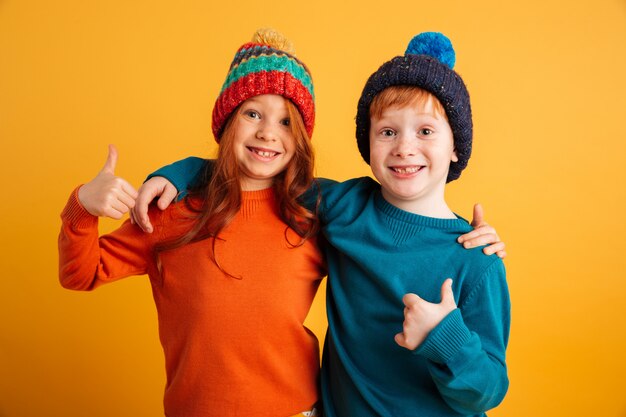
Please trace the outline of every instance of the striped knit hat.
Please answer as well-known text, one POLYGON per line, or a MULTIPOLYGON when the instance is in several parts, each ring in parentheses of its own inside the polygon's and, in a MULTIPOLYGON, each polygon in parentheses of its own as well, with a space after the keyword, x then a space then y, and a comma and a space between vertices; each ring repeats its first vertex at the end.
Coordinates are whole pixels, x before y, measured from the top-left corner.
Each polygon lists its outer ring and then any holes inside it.
POLYGON ((398 56, 383 64, 367 81, 358 104, 356 120, 356 134, 359 150, 364 160, 369 164, 370 158, 369 133, 370 125, 370 106, 375 96, 388 87, 402 85, 419 87, 433 94, 443 104, 454 138, 455 150, 459 160, 450 164, 447 182, 457 179, 467 164, 471 154, 472 146, 473 126, 469 94, 463 80, 453 69, 455 62, 455 52, 449 39, 441 33, 433 32, 425 32, 414 37, 410 42, 404 56, 398 56))
POLYGON ((313 84, 311 75, 307 67, 295 57, 293 48, 290 42, 279 33, 270 29, 259 29, 254 35, 252 41, 241 46, 235 55, 220 93, 216 101, 213 113, 212 129, 218 144, 226 122, 234 110, 244 101, 255 96, 265 94, 273 94, 280 95, 291 100, 297 107, 303 119, 307 134, 311 137, 314 125, 315 113, 313 84))

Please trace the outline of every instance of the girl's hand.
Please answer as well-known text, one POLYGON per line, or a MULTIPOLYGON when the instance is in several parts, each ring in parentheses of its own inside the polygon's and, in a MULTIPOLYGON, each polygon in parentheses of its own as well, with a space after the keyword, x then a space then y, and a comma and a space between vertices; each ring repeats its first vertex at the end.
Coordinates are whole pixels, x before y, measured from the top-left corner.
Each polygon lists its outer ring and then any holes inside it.
POLYGON ((114 219, 119 219, 135 205, 135 199, 137 196, 137 191, 125 180, 114 175, 114 173, 118 157, 117 150, 114 145, 109 145, 109 152, 105 165, 95 178, 78 189, 78 199, 85 209, 92 215, 97 216, 110 217, 114 219))
POLYGON ((405 294, 402 300, 405 305, 404 314, 403 331, 395 335, 395 340, 398 345, 410 350, 416 349, 426 338, 431 331, 451 312, 457 308, 452 289, 452 280, 449 278, 444 281, 441 290, 441 301, 438 305, 425 301, 417 295, 411 293, 405 294))
POLYGON ((153 200, 158 197, 157 205, 161 210, 165 210, 177 196, 178 191, 174 185, 166 178, 157 176, 151 178, 144 183, 139 189, 135 207, 131 211, 131 222, 135 223, 145 232, 152 233, 153 229, 148 214, 148 207, 153 200))
POLYGON ((473 219, 471 224, 474 228, 474 230, 459 237, 457 241, 462 244, 466 249, 473 248, 478 246, 487 245, 483 250, 484 254, 489 255, 496 253, 499 258, 506 258, 505 244, 500 239, 494 228, 486 223, 483 219, 484 215, 482 206, 479 204, 475 204, 473 212, 473 219))

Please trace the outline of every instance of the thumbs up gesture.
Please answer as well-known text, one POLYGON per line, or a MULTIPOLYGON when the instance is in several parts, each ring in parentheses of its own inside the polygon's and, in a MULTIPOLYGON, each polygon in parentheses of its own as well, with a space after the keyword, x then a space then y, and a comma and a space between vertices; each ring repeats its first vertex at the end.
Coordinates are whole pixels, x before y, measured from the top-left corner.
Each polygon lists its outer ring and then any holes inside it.
POLYGON ((137 196, 137 192, 128 182, 114 174, 117 162, 118 156, 117 150, 114 145, 109 145, 109 152, 106 162, 104 166, 95 178, 81 187, 78 192, 78 199, 85 209, 92 215, 110 217, 114 219, 119 219, 135 205, 135 200, 137 196))
POLYGON ((431 331, 451 312, 457 307, 452 290, 452 279, 446 279, 441 288, 441 302, 437 305, 424 300, 417 295, 411 293, 405 294, 402 300, 405 306, 404 313, 403 331, 395 335, 395 340, 397 344, 407 349, 412 350, 416 349, 426 338, 431 331))

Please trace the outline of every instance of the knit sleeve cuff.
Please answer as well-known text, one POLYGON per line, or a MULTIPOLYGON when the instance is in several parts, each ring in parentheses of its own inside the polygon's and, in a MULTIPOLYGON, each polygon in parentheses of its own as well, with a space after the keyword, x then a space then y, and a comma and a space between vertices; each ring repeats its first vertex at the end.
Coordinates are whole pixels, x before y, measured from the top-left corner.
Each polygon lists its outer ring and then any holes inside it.
POLYGON ((61 219, 70 225, 75 229, 89 228, 98 225, 98 217, 92 215, 83 207, 78 198, 78 191, 82 185, 74 190, 71 194, 66 205, 61 214, 61 219))
POLYGON ((456 354, 471 338, 471 334, 464 322, 459 308, 457 308, 447 315, 438 326, 433 329, 426 339, 414 352, 414 354, 421 355, 434 362, 443 364, 449 362, 456 354))

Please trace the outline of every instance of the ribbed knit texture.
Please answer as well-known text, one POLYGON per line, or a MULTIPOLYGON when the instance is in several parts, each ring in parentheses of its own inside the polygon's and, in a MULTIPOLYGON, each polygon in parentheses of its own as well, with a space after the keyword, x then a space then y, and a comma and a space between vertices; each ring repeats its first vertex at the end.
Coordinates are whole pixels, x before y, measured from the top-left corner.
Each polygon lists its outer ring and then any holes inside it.
POLYGON ((454 356, 471 337, 471 333, 464 323, 461 314, 460 310, 457 309, 450 313, 430 334, 428 343, 424 343, 413 352, 419 354, 436 363, 444 364, 450 361, 454 356))
POLYGON ((510 305, 503 263, 496 255, 485 256, 480 249, 465 250, 455 239, 472 228, 464 219, 440 219, 421 216, 401 210, 385 201, 376 182, 369 178, 360 178, 340 183, 321 181, 323 198, 320 213, 323 233, 328 242, 326 254, 328 263, 327 311, 329 324, 322 368, 322 393, 326 417, 423 416, 480 416, 501 402, 508 388, 505 354, 509 331, 510 305), (401 331, 404 319, 402 297, 409 291, 432 303, 441 302, 441 287, 446 278, 453 278, 453 293, 459 308, 448 315, 417 350, 410 351, 397 345, 393 336, 401 331))
POLYGON ((280 95, 292 101, 296 106, 303 119, 307 134, 311 137, 313 132, 315 117, 314 92, 311 74, 307 67, 293 55, 272 45, 251 42, 243 45, 237 51, 231 64, 225 81, 214 106, 212 122, 212 127, 215 138, 219 142, 226 122, 234 110, 244 101, 255 96, 263 94, 273 94, 280 95))
POLYGON ((98 222, 98 217, 85 214, 88 214, 78 200, 78 194, 79 186, 71 194, 62 212, 61 217, 66 220, 68 224, 77 229, 86 228, 97 226, 98 222))
MULTIPOLYGON (((329 243, 325 246, 329 272, 327 292, 327 309, 329 328, 325 343, 322 371, 322 394, 326 417, 349 417, 480 416, 501 402, 509 388, 505 354, 510 329, 510 302, 503 263, 496 255, 485 256, 480 247, 468 251, 455 241, 462 234, 473 229, 464 219, 440 219, 421 216, 398 209, 383 199, 378 182, 366 177, 339 183, 328 180, 317 180, 323 194, 319 212, 323 235, 329 243), (402 297, 409 291, 432 303, 440 303, 441 286, 448 277, 453 279, 453 292, 458 308, 448 315, 415 351, 409 351, 395 344, 394 335, 401 331, 404 319, 402 297)), ((198 174, 198 159, 187 159, 155 172, 181 184, 191 183, 198 174)), ((319 191, 313 188, 302 200, 315 201, 319 191)))
MULTIPOLYGON (((127 221, 113 233, 98 238, 97 218, 86 212, 73 193, 62 215, 62 227, 59 239, 59 274, 61 282, 68 289, 91 290, 101 285, 132 275, 148 274, 158 314, 160 339, 163 346, 167 379, 164 400, 165 414, 169 417, 248 416, 288 416, 310 408, 318 399, 319 348, 316 338, 303 324, 324 271, 321 254, 313 240, 300 247, 292 248, 285 239, 286 225, 279 219, 273 189, 243 193, 242 210, 216 241, 216 254, 221 266, 229 273, 242 279, 234 279, 221 272, 210 258, 212 239, 197 242, 162 254, 163 276, 158 276, 152 250, 157 242, 176 236, 189 226, 188 215, 183 203, 174 204, 163 213, 152 206, 150 214, 155 230, 153 234, 145 234, 127 221)), ((288 237, 295 241, 295 233, 289 230, 288 237)), ((105 394, 107 386, 99 388, 105 394)))
POLYGON ((310 95, 314 98, 314 93, 312 81, 307 69, 300 61, 284 52, 266 46, 256 45, 252 44, 251 48, 242 47, 237 54, 232 64, 227 78, 222 87, 220 94, 235 82, 241 78, 253 73, 270 69, 282 69, 290 74, 304 86, 308 90, 310 95))
MULTIPOLYGON (((461 77, 450 67, 446 64, 455 61, 447 56, 446 63, 441 63, 437 58, 423 54, 416 55, 411 53, 417 51, 426 52, 428 48, 419 49, 414 45, 404 56, 398 56, 381 65, 379 69, 370 76, 364 87, 357 106, 356 125, 356 137, 359 150, 364 160, 369 164, 370 158, 369 136, 370 122, 369 108, 374 97, 388 87, 405 85, 419 87, 433 94, 440 101, 444 108, 454 137, 454 145, 458 158, 458 162, 451 162, 447 182, 457 179, 468 164, 472 148, 473 126, 469 94, 461 77)), ((436 51, 445 56, 445 52, 436 51)))

